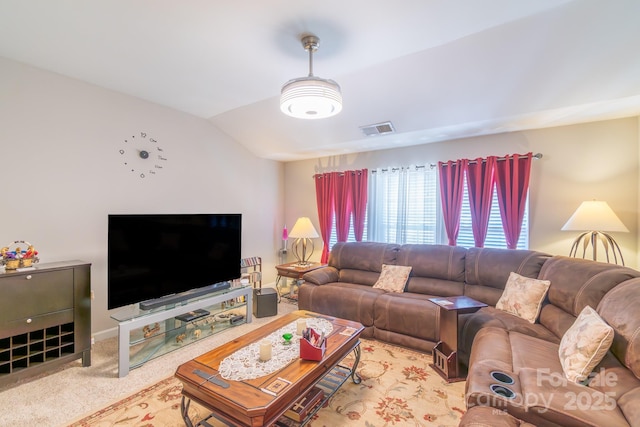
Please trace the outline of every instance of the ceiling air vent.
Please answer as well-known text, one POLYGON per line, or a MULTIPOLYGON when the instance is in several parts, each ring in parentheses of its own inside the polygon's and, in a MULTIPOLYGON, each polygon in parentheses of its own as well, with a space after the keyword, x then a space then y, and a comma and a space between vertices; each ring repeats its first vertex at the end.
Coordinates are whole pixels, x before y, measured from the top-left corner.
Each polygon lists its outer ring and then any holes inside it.
POLYGON ((393 126, 393 124, 389 121, 381 123, 375 124, 359 127, 366 136, 383 135, 392 133, 396 132, 393 126))

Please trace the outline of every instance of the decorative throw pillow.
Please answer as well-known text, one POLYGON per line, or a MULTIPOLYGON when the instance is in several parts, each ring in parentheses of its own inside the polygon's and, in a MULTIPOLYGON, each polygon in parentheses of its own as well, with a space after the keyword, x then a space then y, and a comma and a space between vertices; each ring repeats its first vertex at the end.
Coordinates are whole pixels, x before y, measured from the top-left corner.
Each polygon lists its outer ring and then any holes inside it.
POLYGON ((614 330, 598 314, 592 307, 586 306, 581 312, 573 324, 562 337, 559 347, 559 357, 566 378, 572 381, 579 382, 584 381, 603 358, 613 342, 614 336, 614 330))
POLYGON ((411 270, 412 266, 400 266, 383 264, 380 275, 373 287, 374 288, 382 289, 388 292, 396 292, 401 293, 403 292, 411 270))
POLYGON ((534 324, 540 312, 543 301, 550 285, 550 281, 546 280, 542 280, 525 277, 513 272, 511 272, 502 295, 496 304, 496 308, 522 318, 534 324))

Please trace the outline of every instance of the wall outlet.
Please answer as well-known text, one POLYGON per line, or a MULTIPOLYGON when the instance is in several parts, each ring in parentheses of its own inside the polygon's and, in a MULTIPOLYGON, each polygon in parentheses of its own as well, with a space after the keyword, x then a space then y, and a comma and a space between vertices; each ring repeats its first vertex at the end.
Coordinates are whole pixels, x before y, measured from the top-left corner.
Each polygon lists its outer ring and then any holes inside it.
POLYGON ((95 345, 95 337, 93 336, 91 336, 91 344, 92 346, 95 345))

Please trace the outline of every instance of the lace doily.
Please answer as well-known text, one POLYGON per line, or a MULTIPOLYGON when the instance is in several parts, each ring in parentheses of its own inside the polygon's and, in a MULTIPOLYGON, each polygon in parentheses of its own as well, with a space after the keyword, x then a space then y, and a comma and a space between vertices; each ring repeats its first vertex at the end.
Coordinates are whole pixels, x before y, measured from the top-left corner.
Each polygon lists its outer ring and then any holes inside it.
MULTIPOLYGON (((260 348, 260 342, 255 342, 233 353, 222 361, 219 368, 220 376, 225 379, 239 381, 253 379, 268 375, 283 368, 292 361, 300 357, 300 348, 299 341, 300 337, 296 335, 296 320, 264 338, 272 341, 272 356, 269 361, 263 362, 259 360, 260 348), (282 335, 286 333, 291 333, 293 337, 290 345, 285 345, 282 335)), ((322 334, 328 336, 333 330, 333 325, 325 319, 319 318, 307 318, 307 326, 322 334)))

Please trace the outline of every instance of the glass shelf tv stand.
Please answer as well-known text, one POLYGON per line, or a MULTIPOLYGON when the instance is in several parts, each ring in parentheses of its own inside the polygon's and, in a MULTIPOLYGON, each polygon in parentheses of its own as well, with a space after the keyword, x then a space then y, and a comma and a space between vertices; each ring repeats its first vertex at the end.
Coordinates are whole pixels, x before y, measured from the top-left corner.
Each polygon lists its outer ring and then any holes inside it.
POLYGON ((240 285, 176 303, 159 307, 149 310, 141 310, 137 304, 114 310, 110 317, 118 322, 118 377, 125 377, 131 369, 141 366, 150 360, 222 331, 243 323, 252 322, 252 303, 253 291, 250 285, 240 285))

